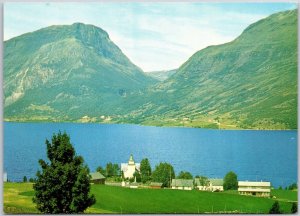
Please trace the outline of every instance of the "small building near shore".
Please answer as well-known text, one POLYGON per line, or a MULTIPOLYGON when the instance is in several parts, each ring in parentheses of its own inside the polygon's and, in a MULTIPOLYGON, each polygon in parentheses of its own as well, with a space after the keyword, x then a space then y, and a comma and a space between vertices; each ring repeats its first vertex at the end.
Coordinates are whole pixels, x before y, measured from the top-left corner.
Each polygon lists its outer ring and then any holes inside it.
POLYGON ((90 182, 96 184, 105 184, 105 178, 101 173, 97 172, 93 173, 91 173, 90 172, 91 178, 90 182))
POLYGON ((5 171, 3 174, 3 182, 7 182, 8 181, 7 174, 5 171))
POLYGON ((270 197, 271 189, 271 183, 269 182, 260 182, 242 181, 238 181, 238 191, 240 195, 248 195, 264 197, 270 197))
POLYGON ((224 191, 223 186, 223 179, 209 179, 209 183, 208 190, 213 192, 218 191, 224 191))
POLYGON ((123 173, 125 179, 127 178, 129 179, 135 177, 133 176, 135 172, 140 172, 140 163, 135 163, 135 162, 132 155, 131 154, 128 162, 129 163, 121 163, 121 170, 123 173))
POLYGON ((194 187, 193 179, 172 179, 171 187, 172 189, 187 190, 192 190, 194 187))
POLYGON ((150 188, 157 189, 163 188, 162 187, 163 183, 157 182, 151 182, 150 184, 150 188))
POLYGON ((206 184, 201 183, 199 178, 196 178, 195 181, 196 188, 199 190, 206 191, 211 191, 213 192, 217 191, 221 191, 225 190, 223 188, 223 179, 207 179, 205 183, 206 184))

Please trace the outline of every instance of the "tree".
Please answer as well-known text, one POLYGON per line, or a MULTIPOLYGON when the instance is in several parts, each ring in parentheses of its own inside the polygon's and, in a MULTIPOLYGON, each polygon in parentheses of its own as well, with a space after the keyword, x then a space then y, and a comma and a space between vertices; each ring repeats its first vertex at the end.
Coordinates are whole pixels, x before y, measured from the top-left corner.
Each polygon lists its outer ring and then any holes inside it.
POLYGON ((233 172, 231 171, 229 172, 225 175, 223 184, 224 190, 236 190, 238 187, 237 175, 233 172))
POLYGON ((142 159, 140 166, 141 177, 141 181, 144 183, 145 183, 151 179, 151 168, 148 158, 144 158, 146 159, 142 159))
POLYGON ((293 202, 291 209, 291 213, 297 213, 298 209, 297 211, 297 203, 293 202))
POLYGON ((191 173, 182 171, 178 174, 177 178, 180 179, 193 179, 193 177, 191 173))
POLYGON ((27 177, 25 175, 23 178, 23 182, 27 182, 27 177))
POLYGON ((48 163, 41 159, 39 160, 42 170, 37 172, 37 179, 33 186, 35 193, 33 200, 37 205, 37 209, 43 213, 52 214, 59 214, 82 213, 87 208, 95 203, 95 196, 89 194, 90 188, 90 179, 89 170, 87 166, 83 164, 83 159, 81 156, 77 156, 73 147, 70 141, 70 137, 65 133, 58 132, 58 135, 54 134, 52 138, 51 143, 47 140, 46 140, 48 163))
POLYGON ((172 165, 167 163, 161 163, 158 165, 156 165, 155 169, 152 174, 152 179, 154 182, 158 182, 163 183, 162 187, 166 187, 170 186, 170 181, 175 178, 175 173, 172 165))
POLYGON ((277 201, 275 201, 272 206, 270 210, 269 209, 269 214, 281 214, 282 213, 280 209, 279 202, 277 201))
POLYGON ((106 173, 105 169, 100 166, 98 166, 96 170, 98 172, 102 174, 103 175, 107 174, 106 173))
POLYGON ((141 174, 138 172, 134 172, 133 177, 136 181, 137 182, 141 182, 141 174))
POLYGON ((288 189, 291 190, 297 189, 297 183, 292 183, 294 184, 289 185, 288 189))
POLYGON ((209 185, 209 181, 207 177, 203 176, 199 176, 195 177, 200 179, 199 180, 200 185, 198 186, 208 186, 209 185))
POLYGON ((120 175, 120 168, 118 164, 112 164, 110 161, 108 164, 107 162, 106 169, 106 175, 107 177, 118 176, 120 175))

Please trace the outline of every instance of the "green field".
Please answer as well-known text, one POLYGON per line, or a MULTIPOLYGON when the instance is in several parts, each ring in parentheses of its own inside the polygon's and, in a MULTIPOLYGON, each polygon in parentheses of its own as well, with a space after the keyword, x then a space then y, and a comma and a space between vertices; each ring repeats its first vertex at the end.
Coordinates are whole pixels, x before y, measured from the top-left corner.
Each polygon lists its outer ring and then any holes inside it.
MULTIPOLYGON (((95 194, 97 202, 91 208, 87 209, 86 213, 225 213, 268 213, 275 199, 242 196, 233 191, 216 193, 197 191, 185 191, 165 189, 133 189, 100 185, 92 185, 92 193, 95 194)), ((38 213, 32 201, 34 193, 31 183, 4 183, 4 213, 38 213)), ((292 202, 297 201, 297 191, 273 190, 272 193, 280 203, 280 206, 284 213, 290 213, 292 202)))

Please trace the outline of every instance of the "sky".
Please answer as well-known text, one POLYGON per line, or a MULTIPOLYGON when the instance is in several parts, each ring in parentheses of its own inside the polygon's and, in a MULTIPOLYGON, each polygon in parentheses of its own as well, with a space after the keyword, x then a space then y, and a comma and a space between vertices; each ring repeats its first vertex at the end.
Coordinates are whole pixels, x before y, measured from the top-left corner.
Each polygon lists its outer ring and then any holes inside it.
POLYGON ((4 3, 4 40, 29 32, 52 25, 68 25, 77 22, 92 24, 101 28, 109 34, 110 38, 123 52, 132 62, 141 68, 145 72, 153 71, 168 70, 177 68, 196 52, 210 45, 216 45, 228 42, 238 37, 248 25, 268 16, 273 13, 297 8, 297 3, 236 3, 170 2, 159 3, 155 2, 145 2, 141 3, 127 2, 119 3, 113 2, 65 3, 30 3, 4 3))

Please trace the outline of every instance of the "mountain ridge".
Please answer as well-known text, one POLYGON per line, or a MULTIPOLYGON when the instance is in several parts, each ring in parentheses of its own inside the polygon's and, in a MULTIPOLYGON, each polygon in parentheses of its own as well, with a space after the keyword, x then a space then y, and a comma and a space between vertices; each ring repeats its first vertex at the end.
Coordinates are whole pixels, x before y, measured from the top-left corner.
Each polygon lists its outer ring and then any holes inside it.
MULTIPOLYGON (((49 46, 64 56, 66 64, 58 65, 66 71, 71 68, 70 75, 74 83, 64 78, 64 86, 59 85, 59 90, 50 97, 45 97, 47 91, 41 87, 38 92, 33 89, 28 90, 26 95, 37 95, 39 99, 27 98, 18 102, 17 106, 5 102, 5 120, 12 121, 30 121, 34 120, 49 121, 97 122, 114 123, 129 123, 164 126, 179 126, 233 129, 237 128, 266 129, 297 129, 297 9, 274 14, 249 26, 233 41, 221 45, 209 46, 196 52, 169 77, 158 82, 153 79, 136 66, 124 55, 120 49, 114 49, 103 39, 94 41, 92 36, 98 32, 87 34, 87 43, 79 44, 69 39, 61 40, 58 46, 56 42, 49 46), (63 113, 56 118, 53 117, 54 113, 63 113), (76 52, 72 57, 72 49, 68 50, 71 46, 76 52), (93 64, 89 63, 87 56, 91 57, 93 64), (106 52, 98 52, 99 47, 106 52), (84 85, 80 80, 83 75, 84 85), (65 101, 58 101, 62 96, 65 101), (80 104, 87 104, 85 108, 80 104), (109 61, 105 60, 107 56, 109 61), (74 65, 77 67, 68 67, 74 65)), ((5 100, 15 81, 6 77, 15 72, 25 64, 13 65, 10 62, 13 51, 7 52, 7 47, 11 49, 5 41, 4 63, 5 81, 5 100), (8 72, 6 65, 12 66, 8 72)), ((35 71, 41 71, 42 63, 46 63, 47 69, 46 74, 51 75, 50 65, 59 62, 55 55, 48 55, 49 47, 44 47, 46 52, 39 52, 35 57, 31 52, 27 55, 37 67, 35 71)), ((82 24, 74 23, 72 32, 79 32, 79 37, 86 26, 82 24)), ((22 75, 26 81, 28 71, 23 67, 22 75)), ((44 79, 39 79, 42 84, 44 79)))

